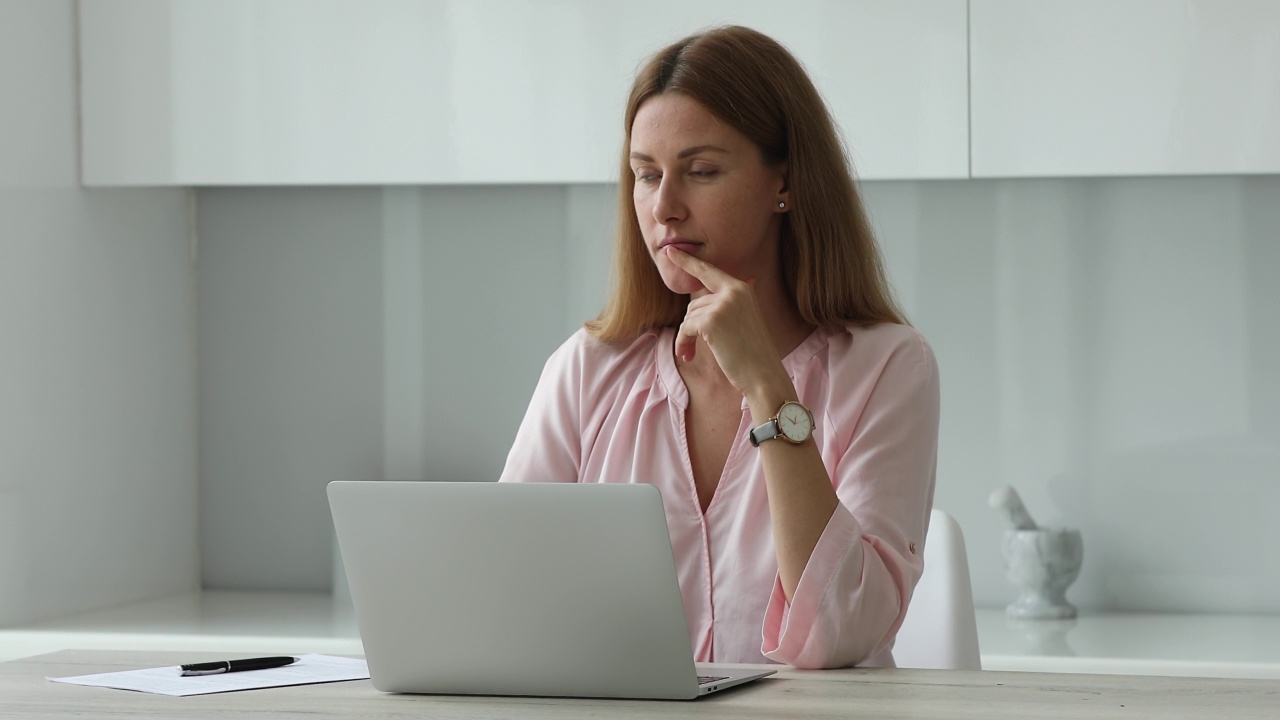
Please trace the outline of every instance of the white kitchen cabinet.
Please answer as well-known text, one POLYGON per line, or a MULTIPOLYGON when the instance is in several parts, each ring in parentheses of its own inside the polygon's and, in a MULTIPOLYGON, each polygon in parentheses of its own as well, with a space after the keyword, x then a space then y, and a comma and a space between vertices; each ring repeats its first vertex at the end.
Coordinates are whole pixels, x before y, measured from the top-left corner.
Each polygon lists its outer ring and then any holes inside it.
POLYGON ((1263 0, 972 0, 970 10, 972 177, 1166 175, 1280 173, 1280 1, 1263 0))
POLYGON ((616 179, 622 134, 621 112, 632 75, 645 55, 708 24, 752 25, 784 42, 807 64, 844 130, 861 176, 870 179, 967 177, 968 170, 966 0, 793 0, 784 6, 774 2, 654 0, 642 4, 565 0, 86 0, 80 3, 83 182, 92 186, 542 183, 608 182, 616 179))

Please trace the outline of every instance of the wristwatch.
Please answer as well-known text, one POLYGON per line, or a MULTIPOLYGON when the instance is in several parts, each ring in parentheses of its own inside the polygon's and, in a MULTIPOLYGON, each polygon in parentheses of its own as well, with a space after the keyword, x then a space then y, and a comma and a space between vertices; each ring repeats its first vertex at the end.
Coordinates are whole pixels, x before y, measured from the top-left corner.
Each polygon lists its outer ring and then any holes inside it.
POLYGON ((775 416, 751 431, 749 437, 751 444, 756 447, 766 441, 778 438, 797 445, 809 439, 814 427, 813 415, 805 406, 796 401, 788 401, 781 406, 775 416))

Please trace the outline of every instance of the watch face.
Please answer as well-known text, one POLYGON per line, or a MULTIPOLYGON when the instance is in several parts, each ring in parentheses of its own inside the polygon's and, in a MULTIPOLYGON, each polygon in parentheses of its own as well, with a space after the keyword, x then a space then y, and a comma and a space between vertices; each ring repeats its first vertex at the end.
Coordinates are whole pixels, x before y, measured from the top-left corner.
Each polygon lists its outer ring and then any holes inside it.
POLYGON ((804 406, 794 402, 788 402, 782 406, 778 414, 777 423, 779 430, 785 437, 793 442, 802 442, 808 439, 813 429, 813 422, 811 414, 804 406))

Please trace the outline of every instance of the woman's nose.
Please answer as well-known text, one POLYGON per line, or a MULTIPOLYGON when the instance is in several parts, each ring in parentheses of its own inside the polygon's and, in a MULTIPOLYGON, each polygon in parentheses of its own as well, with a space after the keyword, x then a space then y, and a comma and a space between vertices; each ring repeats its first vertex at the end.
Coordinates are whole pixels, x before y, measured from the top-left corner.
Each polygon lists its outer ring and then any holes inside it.
POLYGON ((678 183, 678 181, 662 178, 657 191, 653 208, 654 219, 659 223, 668 224, 683 220, 687 214, 687 209, 683 201, 678 183))

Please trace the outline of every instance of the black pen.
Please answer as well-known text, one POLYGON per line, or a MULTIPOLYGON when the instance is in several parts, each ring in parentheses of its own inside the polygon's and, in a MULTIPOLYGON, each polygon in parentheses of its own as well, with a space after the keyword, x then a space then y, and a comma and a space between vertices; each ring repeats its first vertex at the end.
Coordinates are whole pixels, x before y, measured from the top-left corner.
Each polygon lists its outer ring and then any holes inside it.
POLYGON ((299 662, 299 658, 288 656, 277 656, 212 662, 181 665, 181 675, 186 676, 198 676, 234 672, 276 668, 299 662))

